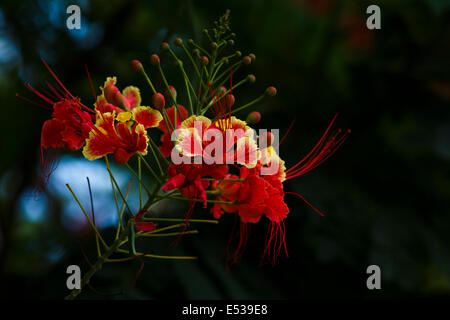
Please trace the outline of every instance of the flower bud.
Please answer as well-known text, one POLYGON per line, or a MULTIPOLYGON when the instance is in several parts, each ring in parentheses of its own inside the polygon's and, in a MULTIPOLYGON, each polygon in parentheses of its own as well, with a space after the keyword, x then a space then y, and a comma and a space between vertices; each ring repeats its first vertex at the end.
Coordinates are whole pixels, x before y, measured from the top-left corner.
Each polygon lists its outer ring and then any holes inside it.
POLYGON ((231 37, 235 37, 237 35, 235 33, 231 33, 231 37))
POLYGON ((229 46, 233 46, 234 45, 234 41, 235 40, 232 39, 228 40, 228 44, 229 46))
POLYGON ((177 94, 177 92, 175 88, 171 85, 169 85, 169 88, 165 88, 164 90, 164 94, 166 97, 167 98, 172 98, 176 100, 177 94))
POLYGON ((248 82, 251 84, 255 83, 256 79, 255 75, 251 74, 250 73, 247 77, 248 82))
POLYGON ((243 54, 239 51, 236 51, 235 53, 237 57, 239 57, 243 54))
POLYGON ((138 60, 132 60, 130 64, 133 71, 138 72, 140 72, 141 71, 143 67, 142 63, 138 60))
POLYGON ((176 38, 174 41, 174 44, 177 46, 181 46, 183 42, 184 41, 180 38, 176 38))
POLYGON ((251 59, 253 63, 254 62, 256 58, 255 54, 251 53, 248 55, 251 59))
POLYGON ((265 92, 266 94, 267 95, 271 97, 275 96, 277 93, 277 89, 275 87, 271 86, 267 88, 265 92))
POLYGON ((175 66, 182 68, 183 67, 183 63, 182 60, 179 59, 175 61, 175 66))
POLYGON ((215 49, 216 47, 217 49, 217 45, 218 46, 216 42, 212 42, 211 45, 211 47, 215 49))
POLYGON ((230 94, 227 94, 225 98, 226 106, 227 107, 233 106, 235 102, 235 98, 234 95, 230 94))
POLYGON ((227 88, 224 86, 220 86, 220 87, 216 89, 218 95, 223 94, 227 91, 227 88))
POLYGON ((249 124, 256 124, 260 122, 261 118, 261 114, 257 111, 252 111, 247 117, 246 122, 249 124))
POLYGON ((197 48, 193 49, 192 51, 194 55, 199 57, 200 55, 200 50, 197 48))
POLYGON ((268 131, 264 132, 263 132, 259 138, 259 142, 261 146, 263 146, 267 147, 272 145, 274 141, 274 136, 272 132, 268 131))
POLYGON ((207 66, 209 64, 209 60, 206 56, 202 56, 200 59, 200 64, 203 66, 207 66))
POLYGON ((150 58, 150 61, 152 65, 156 66, 160 64, 160 59, 158 55, 156 54, 152 54, 150 58))
POLYGON ((188 43, 189 45, 193 45, 194 44, 194 40, 192 39, 188 39, 188 43))
POLYGON ((155 109, 159 110, 160 111, 164 108, 165 104, 165 100, 164 96, 160 93, 154 93, 152 97, 152 103, 155 109))
POLYGON ((169 49, 169 44, 166 42, 162 42, 160 46, 160 49, 163 51, 165 51, 169 49))
POLYGON ((252 61, 250 57, 248 56, 244 56, 242 59, 242 61, 245 65, 249 65, 252 61))

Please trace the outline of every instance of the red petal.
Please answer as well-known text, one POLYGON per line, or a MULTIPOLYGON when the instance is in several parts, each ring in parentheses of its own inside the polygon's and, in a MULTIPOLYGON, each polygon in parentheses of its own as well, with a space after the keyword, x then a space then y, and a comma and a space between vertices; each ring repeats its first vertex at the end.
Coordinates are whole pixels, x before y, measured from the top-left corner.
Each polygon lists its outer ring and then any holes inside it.
POLYGON ((60 120, 56 119, 50 119, 45 122, 42 128, 41 137, 41 144, 43 148, 47 148, 51 147, 55 148, 59 148, 63 147, 64 143, 62 139, 62 132, 64 129, 64 125, 60 120))
POLYGON ((136 230, 150 232, 155 230, 155 224, 151 222, 136 222, 135 225, 136 230))

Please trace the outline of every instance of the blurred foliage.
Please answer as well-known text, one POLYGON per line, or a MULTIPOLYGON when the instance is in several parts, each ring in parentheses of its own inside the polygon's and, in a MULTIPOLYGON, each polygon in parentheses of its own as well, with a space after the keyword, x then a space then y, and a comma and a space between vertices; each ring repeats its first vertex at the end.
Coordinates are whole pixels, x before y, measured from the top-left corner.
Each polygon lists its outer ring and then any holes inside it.
MULTIPOLYGON (((235 79, 254 72, 257 82, 236 94, 237 101, 248 101, 270 85, 278 87, 278 95, 258 106, 263 115, 260 128, 280 128, 284 133, 295 116, 295 124, 279 151, 290 167, 311 149, 335 113, 339 111, 338 126, 352 129, 351 137, 333 157, 312 172, 286 184, 286 190, 299 192, 327 215, 323 219, 299 199, 286 196, 291 212, 286 223, 289 258, 281 258, 277 267, 259 265, 265 234, 265 222, 254 226, 245 254, 229 273, 225 272, 224 254, 234 220, 231 215, 223 217, 219 226, 199 226, 200 235, 186 235, 178 247, 171 247, 169 241, 156 241, 150 245, 157 252, 198 255, 199 260, 194 262, 146 260, 144 270, 132 291, 131 284, 140 266, 140 261, 107 265, 93 278, 92 287, 107 294, 122 292, 122 295, 100 295, 87 289, 83 298, 273 298, 277 299, 311 297, 393 298, 411 296, 448 295, 450 291, 450 169, 450 84, 448 59, 450 51, 450 3, 442 0, 416 1, 260 0, 216 2, 194 1, 127 1, 123 0, 21 1, 3 0, 0 6, 0 93, 4 117, 0 127, 2 159, 0 165, 0 297, 61 298, 65 295, 66 266, 79 263, 83 271, 87 269, 78 241, 89 257, 95 257, 94 237, 86 228, 69 231, 62 225, 64 203, 58 193, 48 191, 45 195, 49 202, 43 219, 33 222, 26 218, 19 200, 36 178, 39 156, 40 127, 49 115, 44 111, 15 97, 15 92, 30 97, 21 83, 28 81, 36 86, 51 78, 39 59, 43 56, 68 87, 88 104, 93 102, 92 94, 83 66, 87 63, 96 89, 108 75, 117 75, 121 86, 132 84, 142 88, 144 101, 149 101, 151 93, 144 80, 129 69, 129 60, 139 59, 148 66, 150 53, 159 53, 159 42, 173 40, 175 36, 199 38, 203 27, 209 25, 228 8, 232 11, 232 28, 237 34, 236 47, 244 53, 254 52, 257 60, 247 70, 238 72, 235 79), (69 31, 65 28, 66 6, 77 3, 82 9, 82 31, 69 31), (382 290, 373 292, 366 289, 366 267, 371 264, 380 265, 382 272, 382 290), (365 26, 366 7, 378 3, 382 12, 382 30, 369 31, 365 26)), ((169 59, 162 57, 171 79, 180 78, 169 59)), ((173 206, 166 213, 180 215, 186 210, 185 206, 173 206)), ((194 215, 208 217, 208 212, 197 210, 194 215)), ((105 229, 106 234, 112 236, 112 229, 105 229)))

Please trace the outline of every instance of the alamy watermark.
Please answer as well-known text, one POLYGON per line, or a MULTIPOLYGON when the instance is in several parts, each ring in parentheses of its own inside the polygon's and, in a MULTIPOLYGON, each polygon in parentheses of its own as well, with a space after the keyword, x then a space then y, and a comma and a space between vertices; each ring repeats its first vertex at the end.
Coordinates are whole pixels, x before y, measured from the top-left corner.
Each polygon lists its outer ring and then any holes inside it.
POLYGON ((381 29, 381 10, 379 6, 377 5, 371 5, 367 7, 366 13, 371 15, 367 18, 366 23, 366 25, 368 29, 372 30, 377 29, 381 29))
POLYGON ((66 13, 71 15, 67 17, 66 21, 66 25, 69 30, 77 29, 77 30, 81 29, 81 10, 79 6, 77 5, 71 5, 67 7, 66 12, 66 13))

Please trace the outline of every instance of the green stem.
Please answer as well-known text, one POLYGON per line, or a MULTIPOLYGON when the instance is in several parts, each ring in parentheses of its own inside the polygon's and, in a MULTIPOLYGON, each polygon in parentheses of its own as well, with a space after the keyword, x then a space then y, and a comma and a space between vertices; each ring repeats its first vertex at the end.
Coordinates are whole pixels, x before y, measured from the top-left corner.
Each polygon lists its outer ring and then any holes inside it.
POLYGON ((233 114, 237 112, 253 105, 261 100, 265 97, 265 94, 262 95, 254 100, 242 106, 235 109, 230 113, 233 114))
POLYGON ((80 294, 82 290, 89 282, 92 276, 98 271, 102 268, 103 263, 105 263, 109 256, 115 252, 118 248, 120 244, 126 237, 125 231, 119 238, 115 240, 111 246, 100 256, 90 270, 85 274, 81 280, 81 288, 72 290, 70 294, 65 297, 65 300, 72 300, 76 298, 80 294))
MULTIPOLYGON (((187 221, 185 219, 175 218, 158 218, 154 217, 156 218, 142 218, 142 221, 158 221, 165 222, 163 221, 170 222, 183 222, 187 221)), ((217 224, 220 222, 217 220, 211 220, 193 219, 189 219, 189 223, 193 222, 202 223, 208 223, 217 224)))

